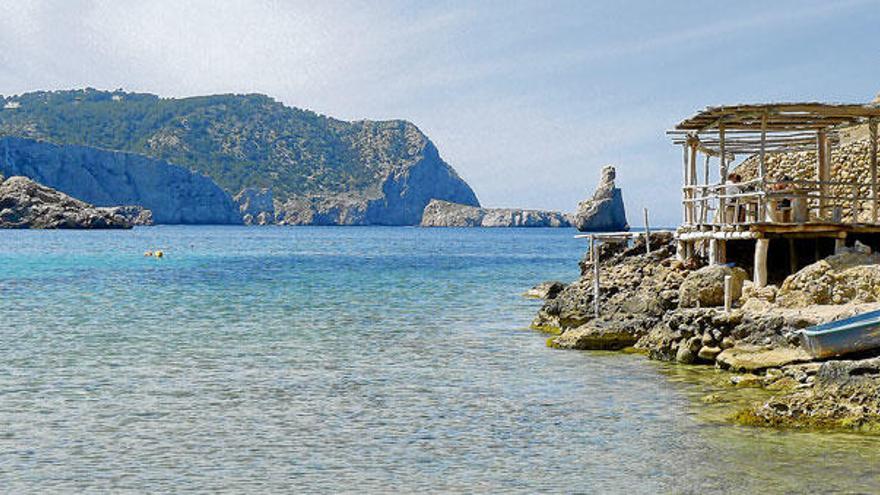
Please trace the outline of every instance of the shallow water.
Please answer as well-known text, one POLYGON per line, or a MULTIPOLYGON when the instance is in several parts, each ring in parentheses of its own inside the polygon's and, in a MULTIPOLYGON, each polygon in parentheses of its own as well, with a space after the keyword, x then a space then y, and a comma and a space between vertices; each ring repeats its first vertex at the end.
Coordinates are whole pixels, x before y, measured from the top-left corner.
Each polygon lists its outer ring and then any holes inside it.
POLYGON ((583 244, 568 230, 522 229, 152 227, 126 232, 0 231, 0 483, 3 492, 143 491, 278 492, 542 492, 715 493, 880 492, 880 438, 858 435, 781 432, 732 426, 699 399, 707 392, 699 371, 656 363, 634 355, 555 351, 544 346, 544 336, 526 329, 539 303, 521 298, 519 294, 539 280, 575 278, 583 244), (143 251, 160 248, 168 254, 164 260, 142 257, 143 251))

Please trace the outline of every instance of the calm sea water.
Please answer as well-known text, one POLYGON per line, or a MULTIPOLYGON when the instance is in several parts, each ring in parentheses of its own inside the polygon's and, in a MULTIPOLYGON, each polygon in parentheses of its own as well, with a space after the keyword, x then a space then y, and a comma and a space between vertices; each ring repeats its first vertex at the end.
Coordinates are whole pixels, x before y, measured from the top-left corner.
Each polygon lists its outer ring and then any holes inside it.
POLYGON ((548 350, 544 336, 526 329, 539 304, 519 296, 538 280, 575 278, 583 245, 566 229, 498 229, 152 227, 126 232, 0 231, 0 492, 41 492, 461 492, 712 493, 880 492, 880 441, 876 437, 779 432, 731 426, 698 400, 706 393, 702 371, 671 367, 629 355, 548 350), (164 248, 166 259, 143 258, 144 250, 164 248))

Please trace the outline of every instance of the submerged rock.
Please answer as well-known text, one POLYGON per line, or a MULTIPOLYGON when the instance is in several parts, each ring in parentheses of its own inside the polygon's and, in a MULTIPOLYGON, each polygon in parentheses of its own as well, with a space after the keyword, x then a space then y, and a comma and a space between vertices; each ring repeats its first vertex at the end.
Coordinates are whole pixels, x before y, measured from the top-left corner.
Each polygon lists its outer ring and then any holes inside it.
POLYGON ((588 231, 593 232, 629 230, 621 190, 615 186, 616 171, 613 165, 607 165, 602 169, 600 182, 592 197, 579 203, 573 221, 574 226, 580 231, 588 231))
POLYGON ((420 226, 426 227, 569 227, 570 223, 567 217, 562 213, 550 211, 501 208, 484 208, 460 204, 434 199, 425 207, 420 226))
POLYGON ((722 368, 738 371, 754 372, 771 368, 777 368, 791 364, 807 362, 813 359, 806 351, 798 347, 786 347, 764 348, 749 346, 737 346, 723 351, 717 357, 717 361, 722 368))
POLYGON ((809 370, 794 370, 804 375, 804 381, 812 381, 812 387, 792 393, 775 396, 765 402, 741 412, 736 418, 742 423, 764 426, 823 428, 867 430, 880 433, 880 357, 859 360, 829 361, 821 364, 813 377, 809 375, 809 370))
POLYGON ((69 229, 108 229, 131 228, 132 222, 122 212, 128 211, 115 208, 98 208, 53 189, 37 183, 25 177, 15 176, 0 182, 0 228, 69 229))

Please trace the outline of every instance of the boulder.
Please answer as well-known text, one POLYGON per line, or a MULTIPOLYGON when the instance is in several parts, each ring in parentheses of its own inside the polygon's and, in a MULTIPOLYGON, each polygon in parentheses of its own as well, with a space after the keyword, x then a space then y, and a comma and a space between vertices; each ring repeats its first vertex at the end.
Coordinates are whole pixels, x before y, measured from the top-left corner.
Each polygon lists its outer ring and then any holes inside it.
POLYGON ((721 349, 719 347, 711 346, 703 346, 698 352, 698 356, 701 360, 710 361, 714 361, 719 354, 721 353, 721 349))
POLYGON ((537 299, 545 299, 543 300, 553 299, 565 288, 565 284, 558 281, 546 281, 548 282, 543 282, 533 287, 523 294, 525 297, 537 299))
POLYGON ((70 229, 110 229, 131 228, 132 224, 123 215, 115 213, 112 208, 98 208, 53 189, 37 183, 25 177, 15 176, 0 182, 0 228, 70 229))
POLYGON ((638 335, 618 328, 604 327, 593 324, 586 324, 579 327, 568 330, 551 340, 552 347, 564 349, 593 350, 617 350, 634 345, 638 339, 638 335))
POLYGON ((613 165, 607 165, 602 169, 600 182, 592 197, 579 203, 573 221, 574 226, 580 231, 587 231, 592 232, 629 230, 621 190, 615 186, 616 171, 613 165))
POLYGON ((691 272, 686 276, 679 289, 679 306, 684 307, 703 307, 722 306, 724 302, 724 280, 726 276, 732 276, 732 297, 735 302, 741 297, 743 285, 747 277, 747 273, 741 268, 722 265, 710 265, 691 272))

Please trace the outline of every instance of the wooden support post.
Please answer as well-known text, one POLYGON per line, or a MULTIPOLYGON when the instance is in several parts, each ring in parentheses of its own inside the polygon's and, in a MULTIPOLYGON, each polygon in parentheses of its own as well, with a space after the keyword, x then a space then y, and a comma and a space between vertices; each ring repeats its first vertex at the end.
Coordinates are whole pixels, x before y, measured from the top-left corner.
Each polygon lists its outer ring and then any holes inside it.
POLYGON ((732 276, 726 275, 724 278, 724 309, 728 314, 731 310, 732 304, 732 276))
POLYGON ((597 244, 595 236, 590 236, 591 255, 593 266, 593 278, 594 314, 595 318, 599 318, 600 302, 599 267, 599 258, 597 248, 597 244))
POLYGON ((646 255, 651 253, 650 237, 651 231, 650 233, 649 218, 648 209, 644 207, 644 223, 645 233, 646 255))
POLYGON ((817 134, 817 178, 819 182, 819 190, 818 217, 820 220, 826 218, 825 211, 827 207, 828 186, 826 182, 830 180, 830 162, 828 154, 828 142, 826 133, 820 130, 817 134))
POLYGON ((727 223, 726 200, 722 195, 726 194, 726 190, 725 186, 727 181, 727 168, 725 144, 725 128, 723 123, 719 123, 719 139, 720 161, 720 175, 721 193, 722 197, 719 200, 719 215, 722 224, 727 223))
MULTIPOLYGON (((759 189, 762 193, 766 191, 766 142, 767 112, 763 112, 761 120, 761 136, 758 173, 760 181, 759 189)), ((758 202, 757 221, 764 221, 766 217, 765 209, 766 205, 763 196, 758 196, 758 202)))
POLYGON ((872 118, 869 122, 870 144, 870 154, 871 191, 872 201, 871 205, 872 219, 872 223, 876 224, 878 220, 878 195, 877 172, 878 150, 877 137, 877 121, 872 118))
POLYGON ((718 263, 723 264, 727 263, 726 248, 726 240, 719 240, 717 249, 718 251, 717 256, 718 254, 718 263))
POLYGON ((788 239, 789 261, 790 274, 797 272, 798 266, 798 261, 796 248, 794 239, 790 238, 788 239))
POLYGON ((709 191, 708 193, 709 177, 710 156, 707 152, 705 155, 704 170, 704 176, 702 194, 702 203, 700 223, 703 224, 707 223, 708 219, 708 213, 709 207, 708 203, 709 191))
POLYGON ((691 148, 689 168, 689 174, 691 190, 690 197, 692 201, 689 204, 689 213, 692 223, 697 223, 696 206, 696 191, 695 187, 698 183, 697 178, 697 169, 698 143, 695 137, 691 144, 691 148))
POLYGON ((840 254, 844 251, 846 246, 845 242, 845 238, 841 238, 839 237, 835 239, 835 245, 834 254, 840 254))
POLYGON ((769 239, 763 238, 756 239, 754 258, 754 265, 753 282, 756 287, 760 288, 767 285, 767 257, 769 245, 769 239))
POLYGON ((687 201, 688 195, 688 190, 686 186, 689 184, 688 167, 689 147, 687 143, 683 143, 683 173, 682 204, 683 224, 689 225, 688 216, 688 205, 687 201))

